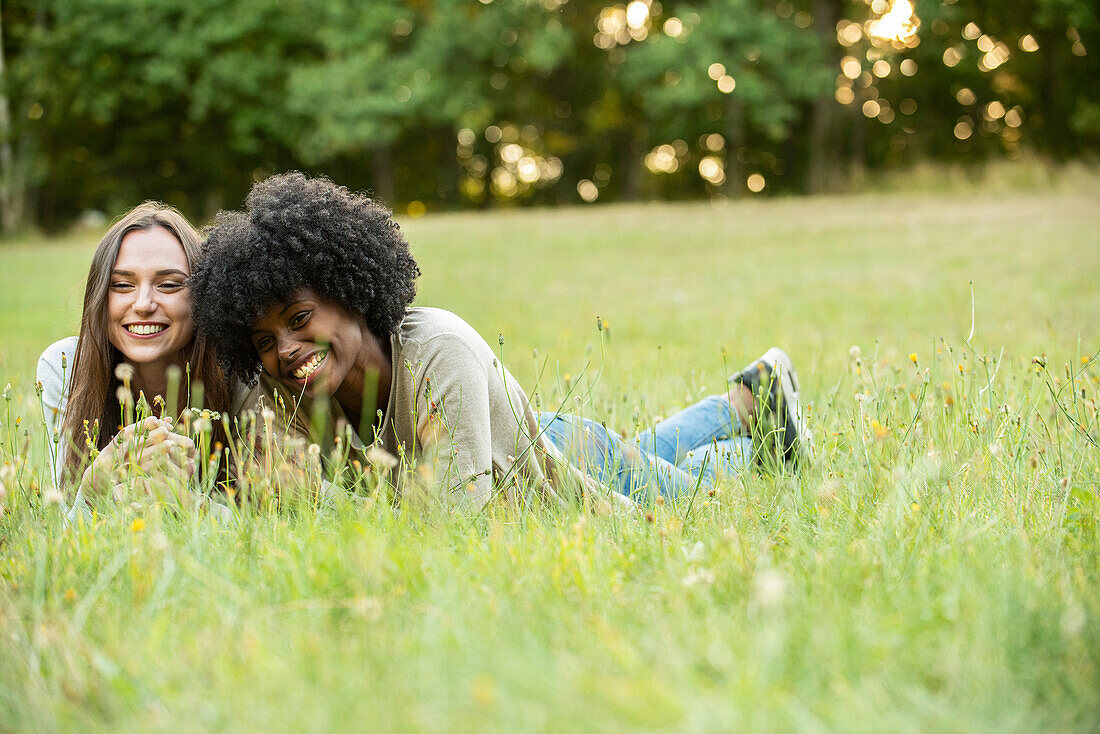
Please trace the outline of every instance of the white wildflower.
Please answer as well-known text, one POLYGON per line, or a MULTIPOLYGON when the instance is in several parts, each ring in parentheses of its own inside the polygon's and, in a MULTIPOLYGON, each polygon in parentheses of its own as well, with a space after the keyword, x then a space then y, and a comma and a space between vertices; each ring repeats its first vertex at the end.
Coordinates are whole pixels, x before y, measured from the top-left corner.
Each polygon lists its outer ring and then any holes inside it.
POLYGON ((709 570, 704 568, 702 569, 694 569, 687 574, 682 581, 684 587, 690 587, 705 584, 712 584, 715 580, 715 574, 709 570))
POLYGON ((46 505, 61 505, 63 501, 62 493, 56 489, 52 488, 43 491, 42 496, 43 500, 46 505))
POLYGON ((689 547, 685 544, 682 548, 686 560, 690 563, 696 563, 701 561, 705 556, 705 545, 700 541, 689 547))
POLYGON ((788 582, 786 578, 778 571, 771 569, 765 569, 758 573, 754 581, 753 601, 764 608, 773 608, 782 602, 786 594, 788 582))
POLYGON ((134 377, 134 368, 131 364, 124 362, 120 362, 115 369, 115 374, 116 378, 125 383, 128 383, 134 377))
POLYGON ((1087 621, 1087 614, 1083 606, 1077 603, 1073 603, 1065 609, 1061 617, 1060 624, 1063 634, 1067 637, 1075 637, 1079 635, 1084 628, 1087 621))
POLYGON ((381 447, 377 445, 372 445, 365 451, 365 457, 372 466, 387 469, 391 469, 398 464, 397 458, 381 447))

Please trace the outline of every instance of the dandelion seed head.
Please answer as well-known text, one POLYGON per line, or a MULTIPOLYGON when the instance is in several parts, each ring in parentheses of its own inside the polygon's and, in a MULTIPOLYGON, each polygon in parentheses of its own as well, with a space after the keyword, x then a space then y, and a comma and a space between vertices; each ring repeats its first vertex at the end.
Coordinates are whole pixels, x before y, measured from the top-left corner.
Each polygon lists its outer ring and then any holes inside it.
POLYGON ((397 458, 381 447, 377 445, 372 445, 365 451, 365 457, 372 466, 390 469, 397 466, 398 462, 397 458))

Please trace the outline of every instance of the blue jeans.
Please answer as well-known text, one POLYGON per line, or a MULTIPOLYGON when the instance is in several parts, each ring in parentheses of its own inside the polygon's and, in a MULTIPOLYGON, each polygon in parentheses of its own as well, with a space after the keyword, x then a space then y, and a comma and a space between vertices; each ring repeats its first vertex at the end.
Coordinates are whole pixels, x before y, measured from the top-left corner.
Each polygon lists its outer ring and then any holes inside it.
POLYGON ((636 500, 647 501, 657 494, 672 499, 707 491, 719 476, 737 474, 750 464, 752 453, 752 438, 742 434, 739 416, 732 412, 726 396, 712 395, 643 431, 631 440, 624 439, 601 424, 587 418, 544 412, 540 413, 540 426, 549 440, 576 466, 601 483, 636 500))

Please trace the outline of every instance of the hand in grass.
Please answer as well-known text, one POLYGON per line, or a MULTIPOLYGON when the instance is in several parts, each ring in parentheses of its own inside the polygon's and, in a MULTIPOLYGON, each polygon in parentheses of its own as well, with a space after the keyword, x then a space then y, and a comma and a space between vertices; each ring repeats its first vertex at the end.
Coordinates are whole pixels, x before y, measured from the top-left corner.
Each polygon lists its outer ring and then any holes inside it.
POLYGON ((123 428, 97 456, 84 472, 81 483, 85 496, 90 499, 107 493, 127 475, 135 474, 160 480, 185 487, 195 470, 194 457, 196 450, 195 444, 189 437, 173 432, 168 422, 155 417, 148 417, 123 428))

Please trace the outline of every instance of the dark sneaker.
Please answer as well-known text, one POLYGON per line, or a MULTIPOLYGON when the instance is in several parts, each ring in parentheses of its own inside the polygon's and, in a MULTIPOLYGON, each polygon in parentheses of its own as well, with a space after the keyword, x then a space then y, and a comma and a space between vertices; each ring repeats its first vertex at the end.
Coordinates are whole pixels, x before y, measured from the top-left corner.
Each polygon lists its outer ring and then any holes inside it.
MULTIPOLYGON (((813 454, 812 436, 806 425, 797 376, 789 355, 777 347, 772 347, 737 374, 730 378, 730 383, 740 383, 749 387, 757 404, 757 429, 754 433, 754 438, 771 439, 762 441, 766 445, 773 442, 777 455, 794 468, 799 468, 808 464, 813 454)), ((760 451, 757 456, 763 457, 760 451)))

